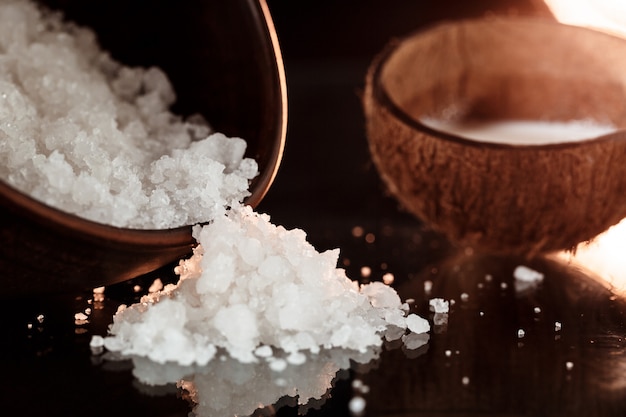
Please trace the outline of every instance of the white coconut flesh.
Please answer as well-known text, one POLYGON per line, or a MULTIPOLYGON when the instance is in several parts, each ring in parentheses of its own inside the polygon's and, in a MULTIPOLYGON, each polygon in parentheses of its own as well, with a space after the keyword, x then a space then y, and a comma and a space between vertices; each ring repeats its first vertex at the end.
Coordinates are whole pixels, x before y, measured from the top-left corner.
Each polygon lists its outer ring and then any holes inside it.
POLYGON ((537 120, 448 120, 441 118, 423 117, 418 120, 424 125, 432 129, 473 141, 514 145, 543 145, 585 141, 616 132, 617 128, 610 124, 602 124, 592 120, 549 121, 537 120))

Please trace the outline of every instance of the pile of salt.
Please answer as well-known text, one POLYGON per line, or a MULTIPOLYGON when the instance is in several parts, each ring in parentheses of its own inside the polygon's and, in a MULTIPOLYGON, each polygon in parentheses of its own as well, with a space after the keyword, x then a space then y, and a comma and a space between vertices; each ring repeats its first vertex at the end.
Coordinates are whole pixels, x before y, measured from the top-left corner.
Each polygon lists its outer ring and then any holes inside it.
POLYGON ((29 0, 1 0, 0 5, 0 178, 15 188, 49 205, 94 221, 122 227, 163 229, 207 221, 222 214, 229 202, 243 200, 248 194, 249 182, 258 172, 256 161, 244 157, 246 141, 211 132, 205 121, 198 116, 185 120, 167 110, 175 100, 175 94, 165 74, 157 68, 128 68, 116 62, 100 48, 92 31, 63 21, 61 15, 38 7, 29 0))
POLYGON ((346 276, 344 270, 337 268, 338 250, 319 253, 307 242, 305 233, 299 229, 289 230, 272 224, 268 216, 253 212, 249 207, 236 207, 206 226, 194 228, 194 235, 200 244, 191 258, 181 262, 177 269, 180 279, 179 284, 166 286, 163 291, 144 297, 140 303, 118 312, 105 343, 106 349, 128 355, 145 356, 159 363, 171 361, 183 364, 207 364, 221 347, 232 357, 244 362, 259 361, 258 346, 267 346, 287 352, 287 361, 297 362, 299 353, 305 351, 316 353, 321 349, 340 348, 362 351, 382 345, 382 335, 390 328, 401 328, 418 334, 430 331, 429 322, 414 314, 407 314, 408 308, 391 287, 379 282, 360 286, 346 276))

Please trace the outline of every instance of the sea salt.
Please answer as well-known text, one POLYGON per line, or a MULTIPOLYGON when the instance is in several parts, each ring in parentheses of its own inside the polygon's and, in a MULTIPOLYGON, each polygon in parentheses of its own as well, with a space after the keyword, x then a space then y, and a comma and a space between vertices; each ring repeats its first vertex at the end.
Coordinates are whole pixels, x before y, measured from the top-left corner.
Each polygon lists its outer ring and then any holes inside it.
POLYGON ((421 317, 416 314, 409 314, 406 319, 406 323, 408 328, 413 332, 418 334, 427 332, 430 330, 430 326, 429 322, 425 319, 421 317))
POLYGON ((434 298, 429 300, 429 304, 430 310, 436 313, 448 313, 449 311, 449 302, 441 298, 434 298))
POLYGON ((519 281, 523 282, 534 283, 541 282, 545 276, 543 274, 524 265, 521 265, 516 267, 513 273, 514 278, 519 281))
POLYGON ((406 315, 404 305, 395 290, 381 282, 360 285, 347 277, 344 270, 337 268, 338 249, 319 253, 307 240, 304 231, 297 229, 289 230, 271 223, 268 215, 256 213, 248 206, 236 206, 207 225, 194 227, 193 234, 199 244, 191 258, 182 261, 175 271, 181 276, 177 285, 166 285, 162 291, 144 296, 140 302, 117 313, 105 343, 107 349, 130 355, 144 356, 160 363, 171 361, 184 365, 209 363, 218 349, 223 349, 233 358, 245 363, 261 360, 256 353, 260 346, 270 346, 285 352, 289 362, 297 362, 304 352, 317 353, 320 349, 341 348, 362 352, 381 346, 384 332, 390 328, 401 328, 400 336, 410 332, 420 334, 430 331, 429 322, 415 314, 406 315))
POLYGON ((351 398, 348 405, 351 415, 355 416, 359 416, 363 414, 365 410, 366 406, 366 401, 363 397, 359 396, 354 396, 356 397, 351 398))
POLYGON ((15 188, 46 204, 94 221, 121 227, 162 229, 208 221, 224 212, 232 201, 242 201, 249 193, 249 181, 258 173, 257 162, 243 156, 247 145, 243 139, 231 138, 211 131, 207 123, 197 116, 185 119, 170 112, 168 108, 177 98, 165 74, 157 68, 131 68, 114 61, 107 52, 101 50, 92 31, 64 21, 60 14, 44 10, 29 0, 13 0, 0 2, 0 155, 0 178, 15 188))
POLYGON ((149 293, 152 293, 157 292, 163 289, 164 286, 162 280, 158 278, 153 281, 148 290, 149 293))

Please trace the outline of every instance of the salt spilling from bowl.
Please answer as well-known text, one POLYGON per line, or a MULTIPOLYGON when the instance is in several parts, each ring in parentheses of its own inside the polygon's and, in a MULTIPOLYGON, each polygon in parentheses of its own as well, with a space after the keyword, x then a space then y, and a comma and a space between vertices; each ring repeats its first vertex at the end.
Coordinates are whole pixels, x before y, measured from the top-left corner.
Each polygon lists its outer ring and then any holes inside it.
POLYGON ((167 110, 175 100, 175 94, 165 74, 157 68, 132 68, 121 65, 100 49, 92 31, 63 21, 61 15, 40 8, 28 0, 5 0, 0 3, 0 178, 15 188, 46 204, 91 220, 121 227, 162 229, 208 221, 224 212, 225 206, 249 196, 248 185, 258 170, 256 162, 244 157, 246 141, 211 132, 206 122, 198 115, 184 120, 167 110))
POLYGON ((300 229, 289 230, 271 223, 269 216, 256 213, 248 206, 234 208, 208 225, 194 227, 194 236, 200 243, 190 259, 182 261, 176 271, 180 276, 179 284, 166 286, 163 291, 145 296, 140 302, 117 313, 105 343, 106 349, 128 355, 145 356, 158 363, 205 364, 211 361, 219 349, 223 349, 232 357, 244 362, 259 361, 258 346, 268 346, 282 350, 289 356, 306 351, 316 353, 321 349, 340 348, 363 352, 382 343, 382 336, 389 329, 405 329, 409 332, 424 333, 430 330, 429 322, 414 314, 408 314, 408 305, 402 302, 395 290, 379 281, 362 286, 346 277, 344 270, 337 268, 338 250, 318 252, 307 242, 305 233, 300 229))

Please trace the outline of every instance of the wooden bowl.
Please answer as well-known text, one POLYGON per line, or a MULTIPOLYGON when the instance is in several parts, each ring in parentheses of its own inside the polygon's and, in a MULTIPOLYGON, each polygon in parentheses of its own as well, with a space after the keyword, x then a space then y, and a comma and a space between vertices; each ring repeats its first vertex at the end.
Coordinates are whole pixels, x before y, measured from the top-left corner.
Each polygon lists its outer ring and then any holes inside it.
POLYGON ((626 41, 592 30, 528 18, 491 18, 442 23, 392 43, 374 61, 367 75, 364 99, 368 140, 373 161, 389 191, 407 209, 455 242, 489 252, 512 252, 530 255, 542 252, 571 248, 579 242, 589 240, 626 216, 626 135, 621 131, 626 125, 626 41), (500 121, 505 120, 559 122, 586 120, 614 126, 615 132, 581 140, 529 145, 512 143, 505 137, 497 143, 471 139, 430 127, 424 123, 425 118, 438 118, 456 121, 500 121))
MULTIPOLYGON (((94 28, 103 47, 111 52, 116 59, 128 65, 157 65, 166 71, 179 97, 174 110, 183 114, 202 113, 216 131, 246 139, 248 146, 247 156, 255 158, 259 165, 260 174, 251 185, 251 195, 246 202, 254 207, 259 203, 272 183, 282 156, 286 130, 286 88, 282 61, 275 31, 265 0, 204 0, 180 2, 168 0, 148 4, 139 1, 99 0, 86 2, 78 0, 51 0, 44 2, 50 7, 62 10, 68 19, 94 28)), ((80 291, 125 280, 154 270, 189 254, 194 243, 189 226, 165 230, 136 230, 112 227, 92 222, 57 210, 36 201, 0 181, 0 266, 3 276, 0 295, 9 296, 80 291)))

